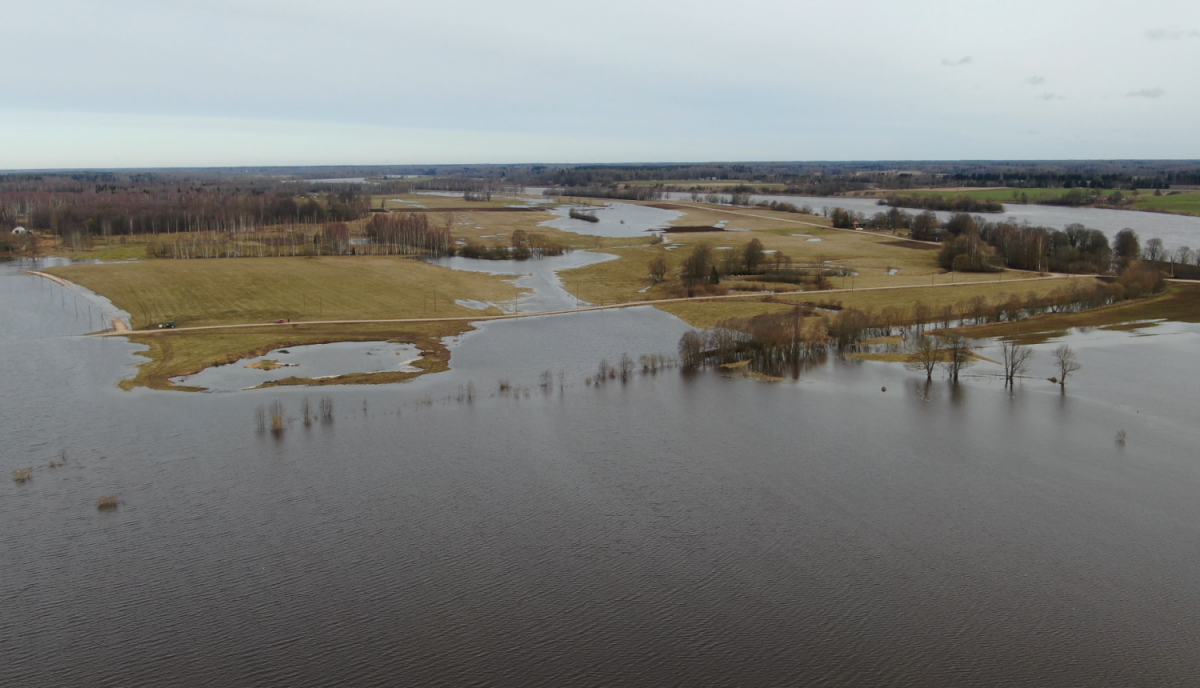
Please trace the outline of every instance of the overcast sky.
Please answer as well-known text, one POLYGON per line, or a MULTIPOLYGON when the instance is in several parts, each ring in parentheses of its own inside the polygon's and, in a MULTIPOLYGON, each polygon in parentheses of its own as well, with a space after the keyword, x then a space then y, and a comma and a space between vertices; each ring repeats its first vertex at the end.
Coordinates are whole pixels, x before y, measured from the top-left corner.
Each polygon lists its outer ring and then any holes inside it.
POLYGON ((0 0, 0 169, 80 167, 531 162, 774 160, 1200 158, 1200 76, 1200 4, 1196 2, 1037 2, 803 1, 675 2, 610 0, 602 3, 461 0, 446 3, 372 0, 0 0))

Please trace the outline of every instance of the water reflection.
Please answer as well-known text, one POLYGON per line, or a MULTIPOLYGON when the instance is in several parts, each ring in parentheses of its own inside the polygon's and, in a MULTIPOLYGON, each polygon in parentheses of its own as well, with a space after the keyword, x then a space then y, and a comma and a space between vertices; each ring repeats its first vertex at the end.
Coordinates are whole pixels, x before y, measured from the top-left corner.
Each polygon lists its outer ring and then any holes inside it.
POLYGON ((792 381, 756 385, 715 373, 634 375, 627 381, 584 386, 601 358, 671 352, 688 325, 651 308, 488 323, 452 342, 452 369, 398 386, 321 389, 335 401, 332 421, 259 433, 254 408, 277 398, 292 418, 313 389, 283 389, 219 395, 118 390, 140 348, 119 339, 80 339, 81 327, 29 278, 0 266, 0 344, 2 469, 36 467, 33 482, 0 484, 0 586, 6 622, 0 625, 0 685, 190 685, 198 675, 215 684, 778 685, 801 683, 928 685, 1193 685, 1200 680, 1200 592, 1194 582, 1200 527, 1200 437, 1191 400, 1200 327, 1171 325, 1158 338, 1103 331, 1068 336, 1085 368, 1070 379, 1065 400, 1050 382, 1049 345, 1038 345, 1033 369, 1013 395, 995 383, 969 378, 954 386, 887 363, 826 358, 792 381), (96 498, 119 494, 120 508, 100 514, 96 498), (530 389, 530 395, 498 394, 499 379, 530 389), (480 393, 472 403, 458 401, 459 388, 473 382, 480 393), (556 381, 547 393, 538 384, 547 369, 556 381), (1117 428, 1129 432, 1123 448, 1113 442, 1117 428))

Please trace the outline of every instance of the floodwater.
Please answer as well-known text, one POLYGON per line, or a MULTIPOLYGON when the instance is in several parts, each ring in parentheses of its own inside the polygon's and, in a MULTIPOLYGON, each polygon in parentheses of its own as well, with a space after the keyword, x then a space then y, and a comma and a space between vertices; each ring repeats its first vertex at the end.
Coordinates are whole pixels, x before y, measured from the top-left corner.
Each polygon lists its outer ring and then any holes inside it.
POLYGON ((646 237, 648 232, 664 230, 670 222, 682 216, 681 212, 615 201, 598 201, 594 201, 605 205, 588 207, 564 205, 549 209, 557 218, 540 223, 542 225, 576 233, 607 237, 646 237), (569 213, 572 208, 593 211, 599 222, 594 222, 570 218, 569 213))
POLYGON ((412 344, 376 341, 372 342, 338 342, 325 344, 297 346, 272 351, 265 355, 238 361, 232 364, 208 368, 197 374, 171 379, 177 385, 202 387, 212 391, 236 391, 291 377, 314 378, 330 377, 354 373, 399 372, 414 372, 419 370, 409 364, 420 357, 420 350, 412 344), (270 370, 246 367, 267 360, 276 361, 281 367, 270 370))
POLYGON ((533 258, 524 261, 502 260, 498 261, 457 256, 431 259, 430 263, 460 270, 498 275, 512 275, 514 288, 512 300, 493 304, 462 304, 471 307, 494 305, 506 312, 535 312, 561 310, 592 305, 583 299, 588 296, 586 288, 578 284, 565 284, 557 272, 616 259, 615 255, 583 251, 570 251, 562 255, 542 258, 533 258))
MULTIPOLYGON (((1151 238, 1160 238, 1168 248, 1200 245, 1200 217, 1148 212, 1091 208, 1075 208, 1029 204, 1025 205, 1006 203, 1004 213, 981 213, 990 221, 998 221, 1006 219, 1059 229, 1075 222, 1103 232, 1111 239, 1123 228, 1135 229, 1143 243, 1151 238)), ((753 194, 750 199, 752 203, 775 201, 792 203, 798 206, 809 205, 819 214, 825 208, 840 207, 869 216, 879 212, 886 212, 891 208, 878 205, 875 199, 839 197, 812 197, 753 194)), ((671 192, 664 195, 673 200, 690 201, 691 193, 671 192)), ((939 210, 936 214, 942 220, 948 219, 952 213, 939 210)), ((921 210, 904 209, 911 214, 921 210)), ((728 195, 719 195, 727 201, 728 195)), ((948 195, 952 195, 954 190, 948 190, 948 195)))
MULTIPOLYGON (((1070 337, 1083 365, 1065 391, 1042 379, 1025 379, 1011 393, 989 375, 999 367, 981 362, 957 388, 886 363, 828 360, 802 372, 799 380, 770 384, 669 370, 588 386, 599 360, 671 351, 687 325, 650 307, 486 323, 452 342, 452 370, 398 385, 192 394, 117 389, 139 360, 127 340, 77 338, 87 327, 53 293, 13 265, 0 266, 2 471, 34 466, 32 483, 0 481, 0 686, 346 685, 887 685, 892 686, 1197 685, 1200 681, 1200 460, 1193 388, 1200 331, 1192 325, 1161 325, 1138 332, 1083 331, 1070 337), (276 399, 295 417, 305 396, 334 401, 332 422, 292 426, 277 436, 255 430, 254 408, 276 399), (119 494, 117 510, 97 512, 96 498, 119 494)), ((1050 375, 1049 345, 1039 345, 1033 376, 1050 375)))

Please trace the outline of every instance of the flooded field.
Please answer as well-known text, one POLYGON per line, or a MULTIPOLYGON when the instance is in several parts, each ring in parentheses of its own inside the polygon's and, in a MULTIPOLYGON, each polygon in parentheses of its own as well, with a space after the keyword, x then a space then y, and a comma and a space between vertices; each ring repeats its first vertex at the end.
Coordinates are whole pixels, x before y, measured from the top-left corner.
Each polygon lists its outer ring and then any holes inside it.
POLYGON ((235 391, 290 377, 314 378, 331 377, 353 373, 370 373, 394 371, 413 372, 419 370, 409 364, 421 357, 419 349, 411 344, 379 342, 338 342, 316 345, 297 346, 273 351, 263 356, 238 361, 232 364, 209 368, 197 374, 172 379, 178 385, 202 387, 214 391, 235 391))
POLYGON ((589 385, 602 359, 672 352, 688 325, 651 307, 486 323, 451 342, 451 370, 397 385, 188 394, 116 388, 140 360, 127 340, 78 337, 88 329, 57 294, 12 264, 0 266, 0 372, 4 377, 2 470, 34 469, 30 482, 0 484, 0 686, 183 686, 202 680, 219 685, 895 685, 1192 685, 1200 682, 1200 501, 1200 433, 1190 382, 1199 376, 1197 325, 1159 324, 1134 332, 1094 330, 1068 336, 1083 366, 1063 392, 1049 381, 1051 344, 1038 345, 1030 377, 1006 391, 993 364, 981 361, 957 387, 890 364, 826 357, 792 379, 766 385, 716 370, 687 375, 674 368, 589 385), (288 421, 280 433, 257 430, 254 409, 278 400, 288 421), (296 418, 305 399, 332 403, 330 419, 304 426, 296 418), (100 495, 119 495, 116 509, 97 510, 100 495))

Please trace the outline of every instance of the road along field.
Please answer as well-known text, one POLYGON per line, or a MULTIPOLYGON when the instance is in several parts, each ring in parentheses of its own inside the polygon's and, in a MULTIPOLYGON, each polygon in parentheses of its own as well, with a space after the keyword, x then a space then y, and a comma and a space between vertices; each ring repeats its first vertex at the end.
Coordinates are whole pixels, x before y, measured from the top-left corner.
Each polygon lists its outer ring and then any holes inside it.
MULTIPOLYGON (((880 309, 888 305, 907 310, 919 302, 934 309, 980 296, 994 304, 1013 296, 1049 292, 1086 277, 1069 278, 1008 271, 1000 274, 946 273, 937 264, 938 247, 887 234, 832 229, 825 218, 755 209, 734 209, 685 203, 672 205, 685 214, 672 223, 678 226, 724 224, 728 232, 667 233, 665 242, 652 243, 653 237, 599 238, 540 226, 547 213, 455 211, 449 220, 455 237, 505 246, 514 231, 538 232, 577 249, 590 249, 617 256, 616 260, 559 272, 564 287, 584 303, 617 305, 652 304, 697 326, 709 326, 726 318, 787 309, 804 302, 880 309), (678 267, 697 244, 709 244, 718 260, 740 251, 754 238, 763 244, 768 262, 784 254, 795 264, 841 270, 845 274, 827 279, 825 290, 797 292, 801 286, 735 277, 721 282, 734 291, 726 298, 680 299, 678 267), (657 285, 650 277, 649 262, 659 256, 669 264, 666 279, 657 285)), ((168 379, 282 347, 337 341, 391 340, 413 342, 427 352, 425 368, 436 369, 449 359, 439 339, 470 329, 472 321, 504 315, 495 305, 479 310, 461 304, 505 304, 517 293, 510 278, 448 269, 412 258, 389 256, 329 256, 310 258, 155 259, 111 264, 84 264, 53 268, 48 271, 102 294, 133 315, 134 340, 146 344, 149 361, 126 386, 171 387, 168 379), (149 326, 173 320, 179 329, 145 331, 149 326), (283 319, 294 324, 259 327, 283 319)), ((401 378, 367 377, 342 382, 392 382, 401 378)), ((418 196, 413 203, 435 199, 461 203, 459 198, 418 196)))

